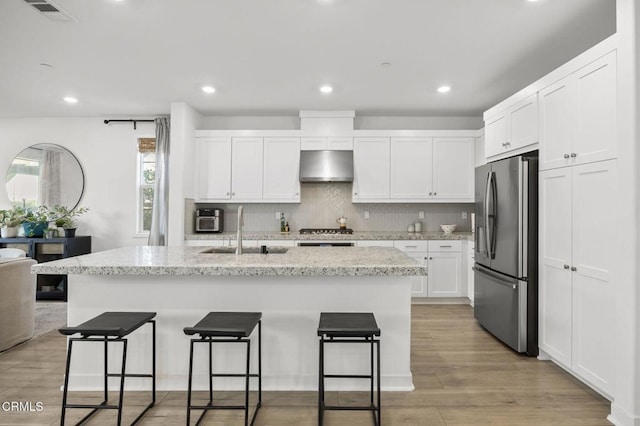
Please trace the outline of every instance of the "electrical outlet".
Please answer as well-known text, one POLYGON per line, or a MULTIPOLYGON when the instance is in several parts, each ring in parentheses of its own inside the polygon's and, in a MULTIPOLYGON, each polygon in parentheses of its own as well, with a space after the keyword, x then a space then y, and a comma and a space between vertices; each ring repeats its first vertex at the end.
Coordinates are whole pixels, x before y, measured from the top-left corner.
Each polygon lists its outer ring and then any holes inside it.
POLYGON ((465 220, 467 219, 467 212, 462 212, 462 219, 465 220))
POLYGON ((425 214, 424 211, 419 211, 419 219, 423 219, 425 218, 425 214))
POLYGON ((369 212, 368 210, 364 210, 364 219, 369 219, 369 212))
POLYGON ((275 212, 275 219, 279 221, 281 216, 281 212, 275 212))

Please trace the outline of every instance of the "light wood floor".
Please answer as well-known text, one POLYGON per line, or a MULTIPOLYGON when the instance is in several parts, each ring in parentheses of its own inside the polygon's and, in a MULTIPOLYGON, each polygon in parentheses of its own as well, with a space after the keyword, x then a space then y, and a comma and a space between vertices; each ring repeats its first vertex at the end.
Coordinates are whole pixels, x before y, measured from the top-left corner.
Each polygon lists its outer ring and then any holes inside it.
MULTIPOLYGON (((416 390, 412 392, 386 392, 382 393, 383 425, 609 425, 606 418, 610 403, 550 362, 542 362, 515 354, 479 327, 473 318, 472 307, 458 305, 414 305, 412 315, 412 371, 416 390)), ((14 401, 43 402, 44 411, 28 413, 0 412, 0 425, 59 425, 61 396, 60 386, 64 369, 65 351, 65 338, 53 332, 0 355, 0 403, 14 401)), ((255 425, 304 426, 317 425, 316 392, 264 392, 262 407, 255 425)), ((182 392, 159 392, 157 405, 143 418, 142 425, 177 425, 185 423, 186 394, 182 392)), ((326 412, 325 425, 372 425, 370 412, 326 412)), ((217 411, 208 413, 203 424, 220 425, 243 424, 239 412, 217 411)), ((130 423, 144 402, 145 395, 125 395, 125 404, 130 404, 125 411, 123 422, 130 423)), ((356 403, 365 395, 341 392, 327 395, 328 402, 340 404, 356 403)), ((115 424, 115 412, 98 413, 91 424, 115 424)), ((79 420, 81 410, 69 410, 68 421, 79 420)))

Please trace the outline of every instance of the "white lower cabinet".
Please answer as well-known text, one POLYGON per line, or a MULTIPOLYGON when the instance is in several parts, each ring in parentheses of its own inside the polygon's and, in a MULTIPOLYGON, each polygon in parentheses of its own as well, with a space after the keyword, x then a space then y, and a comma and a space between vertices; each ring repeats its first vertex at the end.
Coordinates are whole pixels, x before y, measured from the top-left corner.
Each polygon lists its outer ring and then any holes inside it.
POLYGON ((462 284, 462 242, 445 240, 441 241, 434 240, 429 241, 428 262, 429 276, 428 297, 463 297, 462 284))
POLYGON ((467 260, 466 270, 467 272, 467 294, 469 299, 472 306, 474 305, 474 293, 475 289, 474 282, 474 273, 473 269, 475 260, 475 241, 468 241, 467 260))
POLYGON ((615 223, 613 206, 617 205, 616 160, 612 160, 540 172, 540 233, 539 314, 539 347, 554 360, 605 394, 612 395, 615 368, 614 364, 615 332, 615 289, 612 278, 615 265, 614 249, 615 245, 614 234, 606 224, 615 223))

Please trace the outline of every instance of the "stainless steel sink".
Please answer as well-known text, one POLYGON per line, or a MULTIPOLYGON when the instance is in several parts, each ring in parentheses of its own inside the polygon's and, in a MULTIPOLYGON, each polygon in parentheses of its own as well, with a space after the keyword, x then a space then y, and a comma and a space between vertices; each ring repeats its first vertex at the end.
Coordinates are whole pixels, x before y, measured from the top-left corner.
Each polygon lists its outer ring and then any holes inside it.
MULTIPOLYGON (((212 247, 204 250, 199 253, 225 254, 236 254, 236 246, 230 246, 228 247, 212 247)), ((287 252, 289 248, 283 247, 267 247, 267 254, 283 254, 287 252)), ((242 246, 242 254, 258 254, 262 253, 261 247, 246 247, 242 246)))

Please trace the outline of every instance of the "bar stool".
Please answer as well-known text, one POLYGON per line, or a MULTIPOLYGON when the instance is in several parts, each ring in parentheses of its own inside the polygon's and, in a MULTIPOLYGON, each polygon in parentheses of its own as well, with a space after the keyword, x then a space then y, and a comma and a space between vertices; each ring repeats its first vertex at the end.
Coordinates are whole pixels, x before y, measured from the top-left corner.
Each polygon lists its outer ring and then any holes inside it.
POLYGON ((154 318, 157 313, 147 312, 105 312, 75 327, 60 328, 59 333, 69 336, 79 333, 82 337, 73 337, 68 339, 68 346, 62 404, 61 425, 64 425, 66 409, 91 409, 93 410, 77 423, 82 424, 101 409, 118 409, 117 424, 121 425, 125 377, 152 378, 152 400, 136 418, 131 425, 136 424, 149 409, 155 405, 156 397, 156 326, 154 318), (86 404, 71 404, 67 403, 69 379, 73 342, 104 342, 104 399, 102 403, 96 405, 86 404), (152 324, 152 374, 126 374, 127 339, 125 337, 148 322, 152 324), (121 373, 108 373, 108 344, 120 341, 123 345, 121 373), (117 405, 107 405, 108 399, 108 377, 120 377, 119 400, 117 405))
POLYGON ((317 332, 320 337, 319 344, 319 388, 318 411, 318 422, 319 426, 323 425, 324 410, 346 410, 371 411, 375 425, 380 426, 381 422, 380 387, 380 340, 374 337, 381 335, 373 313, 321 313, 317 332), (328 343, 361 343, 370 344, 370 375, 325 374, 324 367, 324 345, 328 343), (370 379, 370 406, 333 406, 325 405, 324 395, 325 391, 325 378, 347 378, 370 379), (374 345, 376 349, 376 372, 375 376, 377 384, 377 401, 374 405, 374 345))
POLYGON ((258 377, 258 401, 250 422, 252 426, 262 402, 261 371, 261 313, 243 312, 210 312, 194 326, 184 328, 184 333, 188 335, 199 334, 200 337, 191 339, 190 344, 189 374, 188 385, 187 418, 186 424, 189 425, 191 410, 198 409, 203 410, 196 424, 200 423, 208 410, 244 410, 244 422, 245 426, 249 425, 249 382, 251 377, 258 377), (246 369, 244 374, 226 373, 213 373, 212 360, 212 343, 246 343, 246 369), (194 343, 209 343, 209 400, 207 405, 191 405, 194 343), (213 405, 213 377, 245 377, 245 398, 244 405, 213 405), (250 374, 250 337, 257 324, 258 328, 258 374, 250 374))

